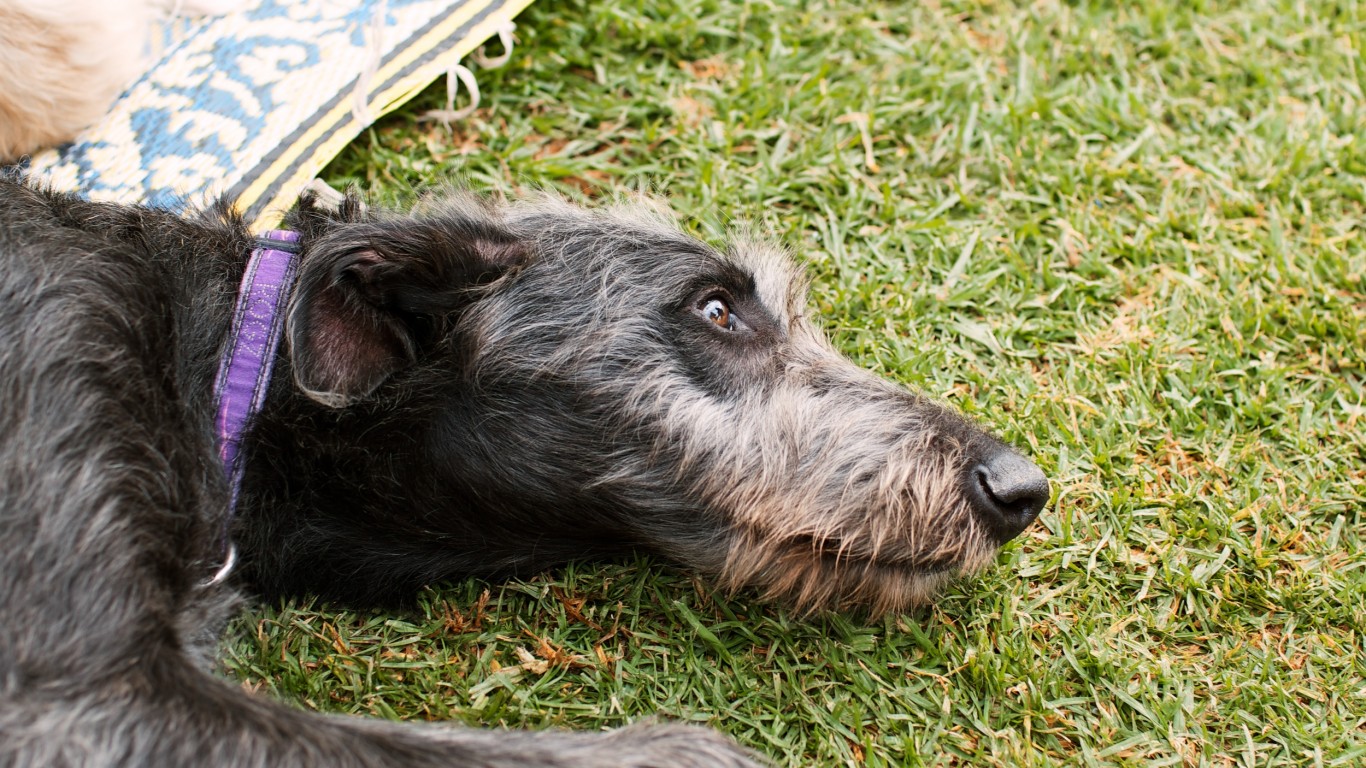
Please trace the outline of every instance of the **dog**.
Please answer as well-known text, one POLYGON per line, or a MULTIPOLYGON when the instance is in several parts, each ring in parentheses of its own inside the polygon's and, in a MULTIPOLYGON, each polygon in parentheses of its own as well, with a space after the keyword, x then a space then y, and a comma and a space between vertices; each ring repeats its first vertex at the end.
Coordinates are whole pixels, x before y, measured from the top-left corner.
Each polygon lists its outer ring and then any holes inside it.
POLYGON ((789 601, 802 609, 900 610, 923 602, 954 575, 976 571, 1035 518, 1050 497, 1047 479, 1034 464, 964 418, 925 397, 871 375, 837 353, 810 320, 800 273, 785 252, 746 239, 716 249, 689 236, 658 206, 636 203, 587 211, 549 196, 498 205, 458 191, 438 196, 403 214, 368 210, 354 193, 332 211, 306 195, 287 219, 288 231, 258 242, 226 204, 186 218, 161 210, 91 202, 6 179, 0 182, 0 728, 0 765, 752 766, 760 759, 711 730, 651 723, 606 733, 522 732, 434 727, 322 716, 247 693, 210 675, 215 637, 245 591, 269 596, 313 593, 364 607, 391 604, 446 578, 529 574, 577 558, 650 551, 710 577, 722 586, 789 601), (273 253, 293 261, 265 281, 279 310, 259 311, 260 261, 273 253), (267 367, 240 374, 245 344, 267 367), (250 399, 256 411, 222 415, 250 399), (252 397, 230 394, 244 380, 252 397))
POLYGON ((41 148, 71 141, 81 130, 95 123, 108 109, 120 92, 143 71, 149 58, 151 33, 157 17, 165 14, 219 15, 241 4, 239 0, 0 0, 0 162, 13 162, 41 148))

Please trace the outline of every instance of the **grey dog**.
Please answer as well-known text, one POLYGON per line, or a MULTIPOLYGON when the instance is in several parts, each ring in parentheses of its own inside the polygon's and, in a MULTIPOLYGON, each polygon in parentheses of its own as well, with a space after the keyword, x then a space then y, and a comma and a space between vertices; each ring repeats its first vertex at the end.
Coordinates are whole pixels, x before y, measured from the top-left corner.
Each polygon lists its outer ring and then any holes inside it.
POLYGON ((838 354, 808 320, 801 277, 781 251, 744 241, 721 252, 685 235, 670 217, 645 204, 587 211, 548 197, 508 205, 451 193, 403 215, 367 211, 353 196, 333 212, 304 199, 287 222, 301 237, 300 266, 268 395, 244 439, 245 470, 234 493, 215 452, 214 383, 253 237, 225 205, 188 218, 138 207, 99 204, 3 180, 0 184, 0 765, 743 766, 758 759, 710 730, 651 723, 606 733, 524 733, 402 724, 317 715, 246 693, 208 673, 216 634, 245 589, 259 595, 314 593, 366 606, 392 605, 423 585, 455 577, 526 574, 576 558, 651 551, 707 575, 729 589, 752 589, 810 610, 856 606, 882 612, 920 604, 953 575, 978 569, 1033 520, 1048 499, 1048 482, 1035 466, 957 414, 862 370, 838 354), (241 557, 228 584, 208 579, 221 562, 225 529, 241 557))

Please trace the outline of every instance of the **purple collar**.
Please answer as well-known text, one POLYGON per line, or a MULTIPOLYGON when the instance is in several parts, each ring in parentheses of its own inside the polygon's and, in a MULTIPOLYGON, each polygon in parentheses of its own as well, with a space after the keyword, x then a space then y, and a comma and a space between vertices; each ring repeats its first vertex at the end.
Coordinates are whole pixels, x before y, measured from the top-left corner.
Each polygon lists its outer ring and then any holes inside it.
POLYGON ((240 286, 228 343, 221 357, 214 388, 216 410, 215 427, 218 453, 230 486, 229 504, 224 521, 223 539, 224 561, 209 583, 220 583, 232 569, 236 553, 228 537, 228 528, 235 513, 243 470, 241 443, 245 430, 264 402, 284 324, 285 310, 294 285, 297 268, 300 234, 290 230, 274 230, 257 239, 240 286))

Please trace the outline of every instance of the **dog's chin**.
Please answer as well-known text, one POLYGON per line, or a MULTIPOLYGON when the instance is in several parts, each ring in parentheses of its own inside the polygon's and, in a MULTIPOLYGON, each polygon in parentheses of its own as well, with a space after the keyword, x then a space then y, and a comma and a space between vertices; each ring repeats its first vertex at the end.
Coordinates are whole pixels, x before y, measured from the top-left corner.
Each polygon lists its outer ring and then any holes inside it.
POLYGON ((929 604, 937 593, 955 578, 977 574, 992 561, 997 550, 995 546, 982 546, 953 556, 918 557, 890 554, 874 557, 840 554, 807 541, 739 541, 732 544, 720 577, 721 585, 732 591, 751 589, 770 599, 789 605, 803 615, 832 611, 854 612, 871 618, 907 611, 929 604))

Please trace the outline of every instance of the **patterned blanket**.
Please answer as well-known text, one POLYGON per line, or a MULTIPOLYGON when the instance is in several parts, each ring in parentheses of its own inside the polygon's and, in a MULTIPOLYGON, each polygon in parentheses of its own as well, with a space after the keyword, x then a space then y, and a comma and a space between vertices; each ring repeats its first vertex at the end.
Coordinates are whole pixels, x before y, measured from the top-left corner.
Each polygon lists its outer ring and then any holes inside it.
POLYGON ((151 68, 123 94, 101 122, 84 132, 73 144, 40 153, 27 161, 27 171, 64 189, 78 190, 94 199, 142 203, 174 209, 226 193, 258 231, 273 225, 317 172, 375 118, 399 106, 497 33, 509 31, 512 18, 532 0, 264 0, 247 11, 168 24, 151 68))

